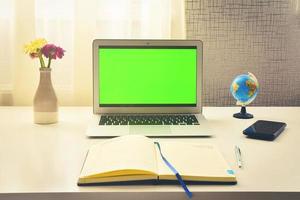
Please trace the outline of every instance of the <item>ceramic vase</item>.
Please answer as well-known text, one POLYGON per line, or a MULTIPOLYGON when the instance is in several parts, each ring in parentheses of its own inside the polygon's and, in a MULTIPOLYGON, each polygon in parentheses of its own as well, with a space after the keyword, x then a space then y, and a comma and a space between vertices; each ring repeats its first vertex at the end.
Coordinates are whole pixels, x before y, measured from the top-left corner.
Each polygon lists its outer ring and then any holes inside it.
POLYGON ((58 103, 56 95, 52 84, 51 77, 51 68, 40 68, 40 79, 38 87, 34 97, 33 107, 34 111, 34 123, 39 124, 48 124, 57 123, 58 119, 58 103))

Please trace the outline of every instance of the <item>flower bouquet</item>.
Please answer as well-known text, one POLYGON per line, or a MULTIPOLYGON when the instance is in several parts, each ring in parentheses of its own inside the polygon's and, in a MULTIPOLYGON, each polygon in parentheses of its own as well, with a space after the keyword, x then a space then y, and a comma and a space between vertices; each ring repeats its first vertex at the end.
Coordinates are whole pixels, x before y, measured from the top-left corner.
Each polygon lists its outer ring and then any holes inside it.
POLYGON ((38 124, 45 124, 56 123, 58 120, 58 103, 56 95, 52 84, 51 77, 51 60, 61 59, 64 55, 65 50, 60 47, 53 44, 48 44, 45 39, 37 39, 25 45, 24 49, 25 53, 29 55, 32 59, 38 58, 40 63, 40 79, 38 87, 34 97, 33 105, 34 115, 34 122, 38 124), (44 58, 48 59, 47 66, 45 64, 44 58))

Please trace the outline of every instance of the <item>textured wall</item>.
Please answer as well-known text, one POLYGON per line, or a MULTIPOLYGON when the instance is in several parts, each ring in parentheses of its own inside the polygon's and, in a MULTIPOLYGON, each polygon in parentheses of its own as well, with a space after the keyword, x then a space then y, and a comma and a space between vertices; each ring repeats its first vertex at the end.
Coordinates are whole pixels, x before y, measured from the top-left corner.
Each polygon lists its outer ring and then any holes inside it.
POLYGON ((261 87, 260 92, 256 99, 251 105, 268 106, 300 106, 300 0, 186 0, 187 39, 201 39, 204 43, 204 49, 205 105, 215 106, 234 105, 235 103, 229 92, 229 87, 232 80, 236 75, 250 71, 255 74, 259 81, 261 87))

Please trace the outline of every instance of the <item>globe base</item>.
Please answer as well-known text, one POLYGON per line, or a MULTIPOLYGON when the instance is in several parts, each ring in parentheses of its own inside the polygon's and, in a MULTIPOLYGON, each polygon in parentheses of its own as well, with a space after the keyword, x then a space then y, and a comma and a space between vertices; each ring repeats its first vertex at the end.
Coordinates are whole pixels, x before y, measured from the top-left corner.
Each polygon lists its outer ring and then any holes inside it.
POLYGON ((246 108, 247 107, 243 106, 242 105, 241 110, 239 113, 236 113, 232 116, 239 119, 249 119, 253 118, 253 115, 249 113, 246 112, 246 108))

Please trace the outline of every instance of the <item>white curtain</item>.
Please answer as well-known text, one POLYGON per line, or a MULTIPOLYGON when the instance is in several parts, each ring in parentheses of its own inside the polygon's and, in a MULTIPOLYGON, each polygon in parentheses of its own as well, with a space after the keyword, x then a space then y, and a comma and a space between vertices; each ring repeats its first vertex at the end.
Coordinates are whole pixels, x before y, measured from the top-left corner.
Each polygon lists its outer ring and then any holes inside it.
POLYGON ((13 1, 9 0, 0 0, 0 104, 11 105, 12 103, 13 78, 12 75, 13 56, 12 55, 14 31, 13 28, 14 15, 13 8, 13 1))
POLYGON ((38 82, 38 61, 29 59, 22 51, 23 45, 36 38, 41 37, 45 38, 50 42, 61 46, 66 50, 65 57, 61 60, 57 60, 52 63, 53 74, 52 75, 52 80, 61 105, 91 105, 92 99, 92 55, 91 48, 92 40, 96 38, 133 39, 185 39, 185 19, 184 0, 91 0, 87 1, 77 0, 28 0, 24 1, 0 0, 0 41, 2 46, 13 47, 8 51, 0 47, 0 91, 4 88, 11 90, 13 95, 13 101, 15 105, 31 105, 33 96, 38 82), (13 13, 16 13, 15 19, 13 13), (14 6, 11 2, 15 2, 14 6))
POLYGON ((173 37, 178 38, 184 38, 185 34, 184 27, 184 0, 117 0, 97 0, 97 34, 103 38, 135 38, 158 39, 164 38, 168 39, 173 37), (175 26, 181 26, 178 28, 175 26))
POLYGON ((73 46, 74 40, 74 0, 35 0, 35 28, 36 36, 39 37, 46 38, 48 42, 53 43, 62 47, 67 50, 65 51, 66 56, 60 60, 54 60, 52 63, 52 68, 53 84, 56 90, 57 95, 63 100, 64 104, 72 103, 73 99, 74 83, 73 77, 74 55, 74 44, 73 46))

